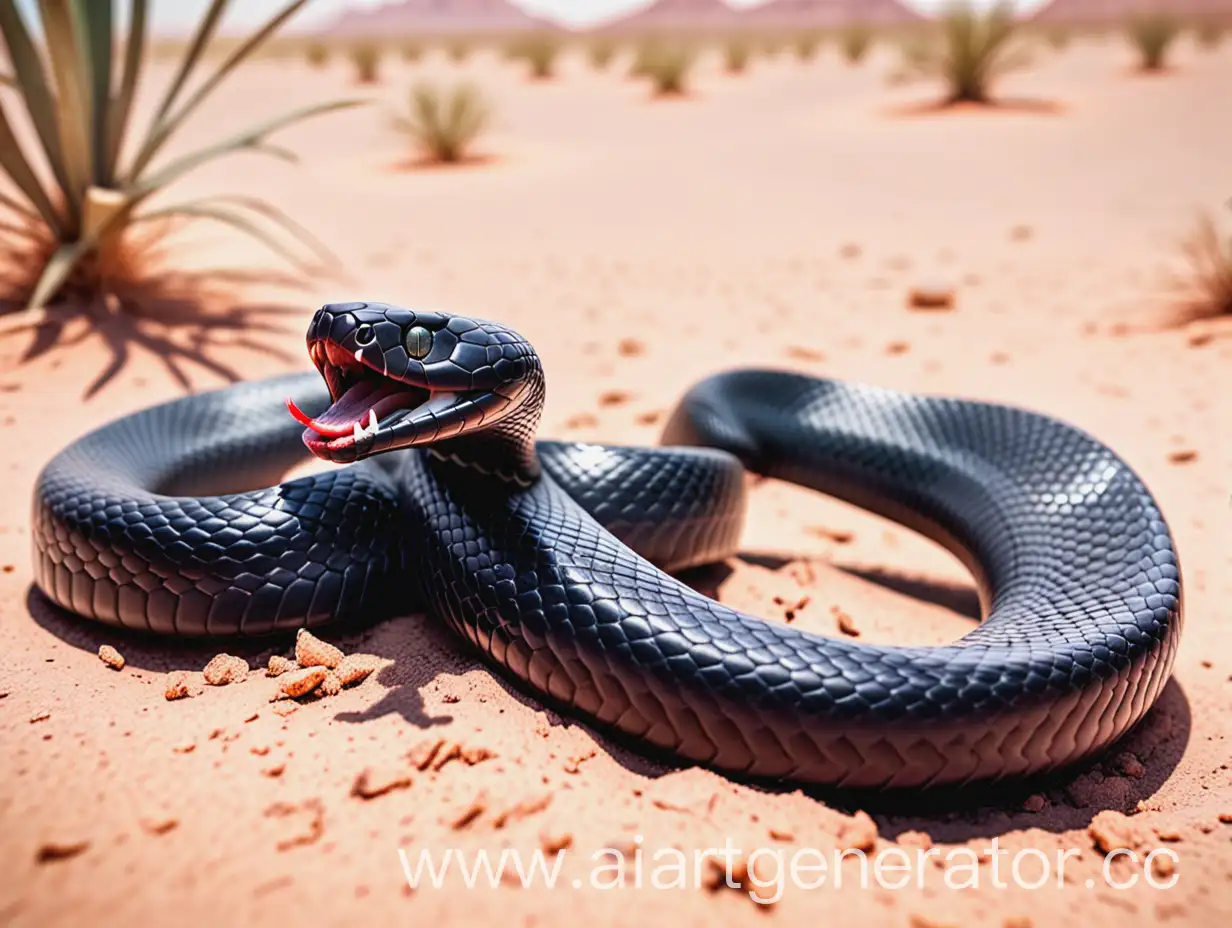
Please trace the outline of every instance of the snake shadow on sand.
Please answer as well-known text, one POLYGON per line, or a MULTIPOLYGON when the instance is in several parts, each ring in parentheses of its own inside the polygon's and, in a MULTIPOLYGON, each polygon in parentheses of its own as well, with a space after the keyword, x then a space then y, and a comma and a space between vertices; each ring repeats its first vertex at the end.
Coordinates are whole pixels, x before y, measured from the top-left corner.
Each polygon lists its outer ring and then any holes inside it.
MULTIPOLYGON (((1173 677, 1142 722, 1101 757, 1050 775, 990 785, 930 789, 924 795, 810 788, 805 792, 834 809, 850 812, 860 808, 874 816, 881 835, 891 840, 905 831, 926 831, 935 841, 965 841, 1030 828, 1056 832, 1084 828, 1097 813, 1106 809, 1128 810, 1160 789, 1180 762, 1191 735, 1191 707, 1182 687, 1173 677), (1129 751, 1142 760, 1146 773, 1138 779, 1117 775, 1112 758, 1129 751), (1043 794, 1051 801, 1042 813, 1023 812, 1022 803, 1031 794, 1043 794)), ((479 670, 519 704, 543 712, 546 705, 491 669, 451 632, 424 615, 411 615, 352 626, 328 637, 346 651, 372 653, 395 662, 379 671, 377 680, 387 690, 365 710, 337 713, 336 721, 361 724, 394 714, 419 731, 450 724, 454 717, 429 711, 422 693, 444 675, 455 678, 479 670)), ((220 649, 217 643, 167 638, 83 622, 49 600, 32 585, 27 596, 28 611, 39 626, 64 642, 91 653, 106 643, 121 648, 130 667, 155 672, 199 669, 220 649)), ((683 768, 670 757, 627 746, 621 738, 549 709, 546 714, 552 726, 580 726, 594 738, 597 748, 622 767, 639 776, 658 778, 683 768)), ((866 579, 918 599, 940 605, 971 618, 979 618, 978 605, 962 587, 874 571, 866 579)), ((271 654, 287 652, 289 641, 285 637, 229 640, 225 649, 261 666, 271 654)), ((685 572, 681 577, 701 592, 714 596, 728 568, 721 564, 685 572)), ((797 786, 744 781, 747 787, 771 793, 794 790, 797 786)), ((760 563, 766 556, 751 552, 738 557, 760 563)))

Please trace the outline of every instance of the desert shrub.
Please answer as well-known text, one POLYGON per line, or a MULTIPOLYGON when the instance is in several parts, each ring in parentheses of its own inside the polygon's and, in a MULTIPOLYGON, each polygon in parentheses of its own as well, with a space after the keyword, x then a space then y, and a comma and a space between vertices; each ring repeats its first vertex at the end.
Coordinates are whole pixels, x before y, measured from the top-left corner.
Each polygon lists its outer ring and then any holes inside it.
POLYGON ((695 49, 685 41, 645 43, 639 51, 634 73, 650 80, 656 96, 678 96, 687 92, 687 80, 696 58, 695 49))
POLYGON ((1194 27, 1194 34, 1199 47, 1208 50, 1214 50, 1222 44, 1225 32, 1225 24, 1214 18, 1207 18, 1199 21, 1194 27))
POLYGON ((968 0, 954 0, 941 16, 939 36, 929 41, 921 37, 904 47, 904 69, 907 74, 939 78, 948 85, 947 103, 990 103, 992 85, 999 76, 1026 63, 1025 52, 1013 43, 1018 27, 1012 0, 1000 0, 991 8, 981 10, 968 0))
POLYGON ((813 60, 816 56, 821 44, 821 35, 814 31, 802 31, 795 36, 793 46, 798 59, 805 62, 813 60))
POLYGON ((724 45, 723 50, 724 69, 729 73, 734 74, 743 73, 747 68, 752 55, 752 48, 748 40, 740 36, 731 36, 724 45))
POLYGON ((425 53, 425 47, 421 42, 414 40, 407 40, 402 43, 399 50, 401 57, 405 62, 412 63, 419 62, 423 57, 425 53))
POLYGON ((250 36, 237 40, 216 67, 204 67, 227 3, 214 0, 195 25, 168 87, 155 101, 152 119, 143 134, 132 128, 135 97, 147 59, 148 4, 134 0, 123 17, 117 3, 43 3, 33 30, 23 4, 0 0, 0 27, 12 64, 13 88, 0 98, 0 169, 17 195, 0 192, 0 223, 8 250, 25 249, 29 256, 10 283, 36 317, 43 306, 59 298, 107 297, 143 271, 139 265, 117 263, 130 232, 169 229, 172 221, 210 220, 228 225, 289 256, 287 245, 263 223, 314 247, 314 240, 274 206, 252 197, 200 197, 147 210, 147 202, 196 169, 229 154, 249 150, 292 160, 292 154, 268 141, 275 131, 317 115, 354 105, 357 101, 315 103, 229 134, 218 142, 162 157, 188 121, 227 76, 242 66, 307 0, 287 3, 250 36), (10 130, 9 108, 23 107, 33 130, 28 140, 19 140, 10 130), (112 39, 126 21, 122 54, 112 54, 112 39), (40 161, 49 168, 45 176, 31 166, 40 161), (109 88, 107 93, 82 92, 91 88, 109 88))
POLYGON ((447 45, 446 50, 449 60, 458 64, 464 63, 470 56, 473 50, 472 44, 468 40, 461 38, 450 41, 447 45))
POLYGON ((515 44, 515 51, 512 57, 526 62, 531 78, 538 80, 549 80, 555 75, 556 63, 562 48, 562 40, 557 36, 549 32, 538 32, 520 38, 515 44))
POLYGON ((874 36, 872 30, 868 26, 857 23, 844 28, 840 37, 840 45, 844 59, 850 64, 857 64, 863 60, 872 46, 874 36))
POLYGON ((1071 39, 1071 35, 1069 30, 1062 26, 1053 26, 1044 30, 1043 37, 1048 46, 1057 51, 1063 51, 1069 46, 1071 39))
POLYGON ((1183 243, 1183 253, 1189 267, 1189 274, 1185 281, 1186 315, 1190 318, 1206 318, 1220 316, 1232 316, 1232 233, 1222 228, 1210 213, 1203 213, 1199 218, 1196 229, 1183 243))
POLYGON ((430 162, 451 164, 466 160, 474 143, 490 124, 491 109, 480 89, 472 83, 465 82, 450 88, 424 80, 411 88, 409 114, 395 117, 395 127, 409 136, 423 159, 430 162))
POLYGON ((593 68, 600 71, 605 70, 609 67, 617 52, 617 46, 615 42, 609 39, 595 39, 588 44, 588 57, 593 68))
POLYGON ((305 57, 308 64, 315 68, 322 68, 328 63, 330 55, 328 46, 320 42, 311 42, 306 46, 305 53, 305 57))
POLYGON ((1139 55, 1140 69, 1145 72, 1158 72, 1165 68, 1168 51, 1181 32, 1181 24, 1176 18, 1166 13, 1161 12, 1136 17, 1131 19, 1127 27, 1129 38, 1139 55))
POLYGON ((380 66, 382 51, 379 45, 374 42, 362 42, 352 46, 349 51, 349 56, 354 67, 357 81, 362 84, 370 84, 377 83, 380 79, 380 66))

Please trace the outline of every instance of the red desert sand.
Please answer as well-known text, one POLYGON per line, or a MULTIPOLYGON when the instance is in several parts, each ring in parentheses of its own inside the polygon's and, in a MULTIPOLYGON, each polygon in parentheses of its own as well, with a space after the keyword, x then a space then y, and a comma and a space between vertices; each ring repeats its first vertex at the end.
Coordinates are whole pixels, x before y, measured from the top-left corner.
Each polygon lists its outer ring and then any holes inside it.
MULTIPOLYGON (((490 51, 456 66, 435 55, 417 69, 390 58, 377 105, 300 126, 278 140, 304 155, 299 168, 260 158, 234 159, 186 181, 176 199, 217 191, 266 195, 328 241, 343 261, 342 278, 252 279, 275 260, 217 227, 190 230, 170 256, 181 268, 234 268, 220 305, 250 312, 252 329, 169 330, 144 321, 124 363, 92 394, 129 322, 22 361, 27 338, 0 340, 3 499, 0 517, 0 925, 250 924, 730 924, 764 915, 774 923, 829 926, 1228 925, 1232 919, 1232 328, 1167 326, 1170 276, 1195 210, 1232 196, 1232 122, 1226 118, 1232 47, 1204 55, 1185 40, 1167 77, 1140 79, 1124 41, 1080 41, 1004 81, 1007 96, 1061 101, 1060 113, 1014 109, 899 116, 930 89, 886 83, 897 59, 884 47, 857 69, 828 54, 808 66, 783 57, 730 80, 713 54, 699 65, 694 98, 668 106, 650 102, 646 86, 588 70, 582 55, 568 55, 560 80, 537 87, 490 51), (439 622, 413 614, 361 628, 318 629, 317 639, 195 644, 131 636, 67 616, 32 591, 28 504, 37 469, 65 443, 108 419, 183 392, 167 360, 180 364, 193 390, 307 367, 302 333, 319 303, 356 298, 443 308, 509 322, 537 345, 550 378, 543 436, 652 444, 677 397, 699 377, 731 366, 768 365, 899 388, 1022 404, 1084 426, 1123 454, 1157 494, 1178 540, 1186 583, 1186 628, 1173 679, 1146 721, 1104 757, 1050 780, 896 798, 770 790, 649 759, 511 689, 439 622), (439 172, 398 169, 409 154, 386 118, 419 72, 469 75, 491 92, 497 117, 481 165, 439 172), (401 858, 444 849, 563 853, 558 888, 521 888, 511 876, 468 891, 455 871, 441 889, 408 887, 401 858), (846 848, 933 855, 903 886, 859 886, 859 862, 848 858, 821 888, 770 890, 776 857, 846 848), (673 848, 702 855, 686 889, 651 888, 652 854, 673 848), (600 848, 626 852, 624 890, 587 888, 600 848), (938 857, 967 853, 975 889, 947 889, 938 857), (704 854, 731 841, 734 890, 704 854), (948 306, 912 309, 913 290, 950 288, 948 306), (207 363, 149 351, 163 335, 207 363), (1033 847, 1015 883, 1005 856, 1033 847)), ((800 629, 872 643, 941 644, 963 635, 979 617, 972 581, 954 558, 904 529, 801 489, 754 480, 742 556, 687 579, 719 600, 800 629)), ((204 109, 189 142, 221 137, 234 122, 351 91, 345 61, 317 71, 295 61, 242 68, 204 109)))

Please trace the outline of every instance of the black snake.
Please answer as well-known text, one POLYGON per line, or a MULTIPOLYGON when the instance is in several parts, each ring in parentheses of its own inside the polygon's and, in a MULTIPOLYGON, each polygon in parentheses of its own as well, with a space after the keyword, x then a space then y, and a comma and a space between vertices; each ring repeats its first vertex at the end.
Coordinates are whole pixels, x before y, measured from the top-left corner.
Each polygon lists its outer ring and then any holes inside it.
POLYGON ((1151 494, 1123 460, 1089 435, 1048 417, 999 405, 911 395, 775 371, 736 371, 711 377, 690 390, 667 424, 664 449, 534 441, 546 388, 542 365, 528 341, 501 324, 377 304, 326 305, 314 317, 306 341, 317 372, 245 384, 160 405, 115 421, 71 444, 44 468, 36 487, 33 530, 37 583, 67 610, 105 623, 183 636, 252 635, 375 614, 422 611, 445 622, 523 686, 572 713, 680 758, 751 777, 859 787, 920 786, 1032 773, 1073 762, 1110 744, 1144 716, 1168 678, 1182 626, 1179 566, 1168 528, 1151 494), (692 590, 667 573, 734 554, 743 518, 744 469, 838 496, 921 531, 961 555, 978 579, 986 619, 959 641, 942 647, 878 647, 818 636, 739 613, 692 590), (302 455, 304 443, 319 457, 351 465, 251 492, 222 492, 272 482, 302 455))

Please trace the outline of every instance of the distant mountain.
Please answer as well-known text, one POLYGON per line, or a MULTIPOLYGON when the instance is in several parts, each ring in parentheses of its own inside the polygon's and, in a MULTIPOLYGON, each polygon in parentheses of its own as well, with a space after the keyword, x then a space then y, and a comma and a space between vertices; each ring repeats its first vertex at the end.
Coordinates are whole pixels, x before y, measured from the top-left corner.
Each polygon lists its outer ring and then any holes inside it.
POLYGON ((1161 12, 1183 19, 1217 18, 1232 21, 1232 0, 1053 0, 1032 18, 1035 23, 1066 23, 1098 25, 1123 23, 1132 16, 1153 12, 1161 12))
POLYGON ((501 32, 549 28, 554 28, 551 24, 529 14, 506 0, 391 0, 372 8, 346 10, 322 31, 332 35, 353 36, 369 36, 412 33, 443 34, 467 32, 501 32))
POLYGON ((768 2, 749 8, 742 18, 750 25, 779 28, 834 28, 858 22, 873 25, 885 25, 919 22, 924 17, 895 0, 768 0, 768 2))
POLYGON ((648 6, 610 21, 603 28, 616 31, 699 30, 722 29, 738 26, 747 17, 721 0, 656 0, 648 6))

